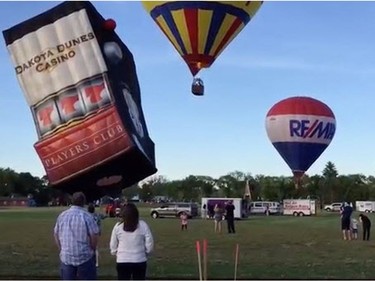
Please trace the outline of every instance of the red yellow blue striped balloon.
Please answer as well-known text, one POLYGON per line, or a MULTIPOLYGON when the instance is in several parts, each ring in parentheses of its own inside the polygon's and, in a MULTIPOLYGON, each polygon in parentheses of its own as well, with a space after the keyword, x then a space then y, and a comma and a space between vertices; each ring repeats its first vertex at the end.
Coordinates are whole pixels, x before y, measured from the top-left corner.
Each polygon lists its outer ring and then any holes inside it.
POLYGON ((173 45, 188 65, 193 77, 202 69, 210 67, 216 59, 228 45, 241 31, 250 21, 255 15, 264 1, 158 1, 142 1, 144 7, 173 45))

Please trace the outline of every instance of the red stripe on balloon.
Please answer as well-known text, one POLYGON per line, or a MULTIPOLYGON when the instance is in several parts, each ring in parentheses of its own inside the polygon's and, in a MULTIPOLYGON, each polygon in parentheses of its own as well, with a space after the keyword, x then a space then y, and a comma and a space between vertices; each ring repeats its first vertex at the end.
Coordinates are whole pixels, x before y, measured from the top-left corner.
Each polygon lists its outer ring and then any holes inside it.
POLYGON ((188 31, 193 55, 198 53, 198 26, 198 9, 184 9, 184 13, 186 21, 188 31))
POLYGON ((230 39, 240 26, 242 22, 239 18, 236 18, 234 22, 233 22, 231 26, 225 35, 223 39, 220 43, 214 54, 214 56, 215 58, 218 54, 224 47, 229 41, 230 39))
POLYGON ((271 108, 267 114, 267 116, 280 115, 289 115, 293 114, 300 115, 310 115, 323 116, 335 118, 334 114, 330 108, 327 105, 320 101, 309 97, 292 97, 283 100, 277 103, 271 108))

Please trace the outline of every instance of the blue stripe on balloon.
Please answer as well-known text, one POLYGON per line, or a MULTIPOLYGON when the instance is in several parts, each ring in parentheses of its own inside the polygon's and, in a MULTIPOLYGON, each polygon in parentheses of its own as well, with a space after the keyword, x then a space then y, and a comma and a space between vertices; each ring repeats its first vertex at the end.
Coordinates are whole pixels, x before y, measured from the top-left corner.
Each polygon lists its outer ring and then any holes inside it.
POLYGON ((177 27, 173 17, 171 13, 171 11, 166 8, 165 8, 163 9, 162 10, 162 15, 165 21, 176 40, 180 47, 183 54, 187 54, 187 52, 183 41, 177 27))
POLYGON ((225 16, 225 12, 218 10, 214 10, 213 13, 209 29, 206 43, 205 47, 204 52, 205 55, 209 55, 209 54, 214 43, 217 35, 220 29, 221 25, 224 20, 225 16))
POLYGON ((276 149, 288 165, 292 171, 307 171, 310 167, 319 157, 327 147, 327 144, 313 143, 289 142, 274 142, 273 144, 276 149))

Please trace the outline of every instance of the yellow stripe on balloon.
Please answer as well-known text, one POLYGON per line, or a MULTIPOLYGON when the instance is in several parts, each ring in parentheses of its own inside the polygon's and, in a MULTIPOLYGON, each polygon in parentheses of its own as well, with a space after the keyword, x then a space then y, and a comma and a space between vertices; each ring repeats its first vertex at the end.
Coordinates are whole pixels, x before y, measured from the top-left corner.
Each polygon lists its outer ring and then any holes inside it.
POLYGON ((262 2, 258 1, 251 1, 248 6, 243 7, 250 16, 250 18, 254 18, 253 17, 256 13, 262 4, 262 2))
POLYGON ((175 37, 173 35, 165 21, 163 17, 161 16, 159 16, 156 20, 169 39, 180 54, 181 55, 183 55, 181 48, 177 42, 175 37))
POLYGON ((187 25, 184 12, 183 10, 176 10, 178 11, 174 11, 171 13, 176 26, 178 30, 178 32, 181 37, 182 41, 185 45, 185 47, 187 54, 191 54, 192 52, 192 47, 190 39, 187 25))
POLYGON ((154 8, 162 5, 169 2, 170 1, 142 1, 142 3, 144 7, 147 11, 148 12, 150 13, 154 8))
POLYGON ((203 55, 205 48, 208 37, 208 34, 213 13, 213 11, 203 10, 198 10, 198 53, 203 55))
POLYGON ((239 33, 245 26, 242 22, 241 24, 231 36, 230 38, 224 46, 219 51, 216 56, 217 58, 222 52, 231 42, 239 33))
POLYGON ((218 32, 218 34, 217 34, 213 45, 211 49, 209 54, 212 56, 214 55, 219 45, 223 40, 226 34, 236 19, 236 17, 229 14, 226 14, 218 32))

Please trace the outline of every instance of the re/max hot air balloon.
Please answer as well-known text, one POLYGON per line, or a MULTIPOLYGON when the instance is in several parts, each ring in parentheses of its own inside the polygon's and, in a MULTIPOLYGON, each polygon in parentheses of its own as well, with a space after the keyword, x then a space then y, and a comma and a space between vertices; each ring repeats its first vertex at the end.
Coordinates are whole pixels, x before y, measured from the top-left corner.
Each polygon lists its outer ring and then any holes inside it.
POLYGON ((90 2, 64 2, 46 12, 2 32, 14 66, 17 77, 34 118, 38 139, 34 146, 44 167, 51 186, 67 192, 83 191, 89 199, 96 199, 104 195, 117 194, 123 189, 151 175, 156 172, 154 150, 154 144, 149 137, 142 109, 139 84, 132 54, 114 31, 115 25, 114 20, 105 20, 90 2))
POLYGON ((304 174, 326 149, 331 142, 335 134, 336 128, 336 122, 334 114, 330 108, 321 101, 308 97, 292 97, 283 100, 275 104, 268 112, 266 118, 266 128, 268 136, 273 145, 291 169, 293 173, 297 188, 301 185, 301 179, 304 174))
MULTIPOLYGON (((182 57, 188 66, 193 76, 196 76, 201 69, 210 67, 216 59, 228 45, 241 31, 250 21, 255 15, 264 1, 156 1, 142 1, 144 7, 178 52, 182 57)), ((195 78, 193 82, 192 89, 193 94, 198 95, 204 95, 204 90, 203 81, 199 78, 195 78)))

